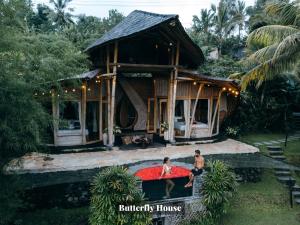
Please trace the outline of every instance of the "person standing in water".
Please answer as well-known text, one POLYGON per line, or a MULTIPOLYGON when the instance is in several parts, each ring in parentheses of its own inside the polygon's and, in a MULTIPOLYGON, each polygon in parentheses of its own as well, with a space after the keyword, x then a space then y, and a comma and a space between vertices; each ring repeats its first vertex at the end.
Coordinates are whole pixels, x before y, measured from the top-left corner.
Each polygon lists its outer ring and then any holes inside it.
MULTIPOLYGON (((172 171, 170 170, 172 170, 171 163, 169 157, 165 157, 163 161, 163 166, 161 174, 161 178, 163 178, 163 176, 170 175, 172 171)), ((175 185, 173 181, 170 179, 165 179, 166 181, 166 188, 165 190, 166 194, 165 198, 170 198, 170 194, 175 185)))
POLYGON ((204 157, 201 155, 200 150, 195 150, 195 154, 194 159, 195 159, 194 163, 194 167, 191 171, 190 175, 189 176, 189 182, 183 187, 187 188, 192 186, 193 182, 195 176, 198 176, 202 174, 204 165, 204 157))

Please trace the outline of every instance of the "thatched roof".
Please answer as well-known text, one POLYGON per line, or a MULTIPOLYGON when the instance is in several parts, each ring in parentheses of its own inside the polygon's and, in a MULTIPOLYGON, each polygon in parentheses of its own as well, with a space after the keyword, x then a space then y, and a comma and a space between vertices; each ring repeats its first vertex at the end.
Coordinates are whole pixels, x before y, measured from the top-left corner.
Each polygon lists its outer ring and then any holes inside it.
POLYGON ((192 61, 198 65, 202 63, 204 59, 203 53, 199 47, 193 42, 185 31, 179 20, 178 15, 168 14, 159 14, 153 13, 137 10, 135 10, 129 14, 126 18, 109 31, 105 33, 102 37, 89 46, 85 51, 90 54, 96 50, 104 46, 117 40, 121 40, 137 36, 158 28, 164 32, 170 37, 175 40, 180 40, 182 49, 185 49, 185 53, 189 56, 192 61))
POLYGON ((104 34, 101 38, 97 40, 86 49, 86 51, 89 51, 95 47, 106 44, 107 43, 112 41, 130 36, 146 30, 154 27, 155 26, 167 21, 178 18, 178 16, 176 15, 168 15, 158 14, 137 10, 136 10, 132 12, 123 20, 109 31, 104 34))

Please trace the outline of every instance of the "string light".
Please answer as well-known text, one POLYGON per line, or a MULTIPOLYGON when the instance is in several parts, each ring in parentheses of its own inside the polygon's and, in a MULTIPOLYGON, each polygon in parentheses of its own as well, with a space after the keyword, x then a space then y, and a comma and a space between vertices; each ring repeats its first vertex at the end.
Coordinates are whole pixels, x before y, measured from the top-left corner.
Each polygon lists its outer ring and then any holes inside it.
POLYGON ((89 88, 86 90, 91 91, 91 89, 89 88))
POLYGON ((193 85, 196 85, 198 83, 195 81, 194 80, 193 85))
POLYGON ((81 89, 85 89, 85 85, 80 86, 83 88, 81 89))
POLYGON ((223 87, 223 90, 226 91, 226 87, 223 87))
POLYGON ((65 93, 68 93, 68 90, 65 90, 65 93))
POLYGON ((233 89, 229 88, 229 92, 230 91, 233 89))
POLYGON ((43 91, 42 95, 46 95, 45 94, 43 91))
POLYGON ((39 94, 36 93, 33 95, 37 96, 39 94))
POLYGON ((73 87, 72 91, 75 92, 76 91, 73 87))

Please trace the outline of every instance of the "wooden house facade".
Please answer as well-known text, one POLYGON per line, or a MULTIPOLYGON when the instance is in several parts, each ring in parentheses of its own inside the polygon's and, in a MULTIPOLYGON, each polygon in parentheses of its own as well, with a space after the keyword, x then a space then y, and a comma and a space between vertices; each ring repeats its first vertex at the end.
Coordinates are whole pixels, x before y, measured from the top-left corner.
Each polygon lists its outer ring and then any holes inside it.
POLYGON ((107 145, 114 146, 114 136, 116 125, 124 132, 134 134, 136 132, 161 136, 171 142, 189 139, 210 138, 218 135, 220 126, 223 120, 232 110, 239 91, 238 87, 232 80, 202 75, 195 70, 204 62, 204 57, 200 48, 189 38, 176 15, 163 15, 140 11, 134 11, 121 22, 86 49, 94 68, 88 72, 72 78, 80 79, 82 83, 81 88, 66 87, 65 91, 75 94, 70 99, 60 98, 57 94, 53 94, 52 105, 54 124, 54 145, 58 146, 69 145, 79 145, 103 141, 107 138, 107 145))

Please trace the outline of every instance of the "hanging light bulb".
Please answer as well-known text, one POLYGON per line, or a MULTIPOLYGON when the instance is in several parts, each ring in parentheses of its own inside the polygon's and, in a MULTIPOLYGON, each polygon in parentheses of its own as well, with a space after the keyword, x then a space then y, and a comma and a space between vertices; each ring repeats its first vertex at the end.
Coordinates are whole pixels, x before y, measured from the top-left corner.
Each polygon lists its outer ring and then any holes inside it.
POLYGON ((225 91, 226 91, 226 87, 221 88, 225 91))
POLYGON ((76 91, 73 87, 72 91, 75 92, 76 91))
POLYGON ((42 95, 44 96, 45 94, 43 91, 42 95))
POLYGON ((91 91, 91 89, 89 88, 86 90, 91 91))
POLYGON ((230 91, 233 89, 229 88, 229 92, 230 91))
POLYGON ((68 90, 66 88, 65 93, 68 93, 68 90))
POLYGON ((195 81, 194 80, 193 85, 196 85, 198 83, 195 81))

